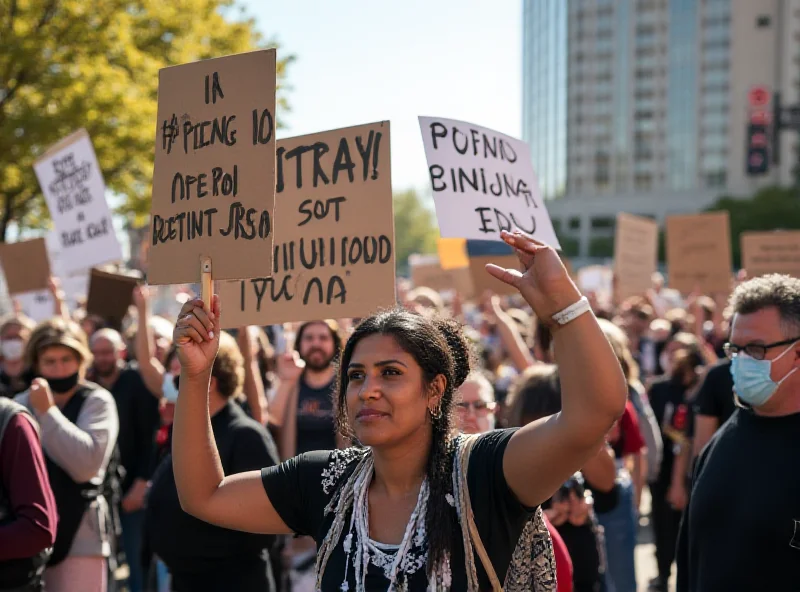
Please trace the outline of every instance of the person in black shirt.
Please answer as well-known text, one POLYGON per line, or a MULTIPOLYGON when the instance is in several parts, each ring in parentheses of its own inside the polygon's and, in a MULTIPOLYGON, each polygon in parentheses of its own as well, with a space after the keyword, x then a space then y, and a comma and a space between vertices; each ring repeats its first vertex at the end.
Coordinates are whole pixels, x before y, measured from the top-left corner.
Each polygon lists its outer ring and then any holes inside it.
MULTIPOLYGON (((176 487, 172 453, 164 458, 153 476, 151 489, 147 501, 146 529, 151 549, 170 569, 173 592, 268 592, 275 589, 268 553, 276 537, 238 532, 203 522, 183 511, 176 487)), ((244 379, 244 361, 234 338, 224 332, 220 339, 220 347, 211 374, 208 401, 211 429, 219 452, 222 469, 228 476, 275 465, 278 460, 276 448, 265 427, 249 417, 232 398, 241 392, 244 379)))
POLYGON ((671 373, 651 385, 648 395, 656 420, 660 428, 663 442, 663 454, 658 476, 649 485, 652 503, 651 513, 655 543, 655 551, 659 576, 650 582, 650 589, 656 591, 666 591, 675 555, 675 548, 683 507, 675 507, 670 501, 676 455, 686 443, 685 436, 691 403, 688 397, 698 380, 698 373, 703 363, 698 341, 692 334, 677 333, 665 348, 671 373))
POLYGON ((739 408, 711 439, 698 458, 694 474, 692 490, 678 542, 678 590, 682 592, 718 592, 733 590, 796 590, 800 579, 800 448, 797 444, 800 431, 800 279, 777 275, 768 275, 743 282, 732 295, 734 315, 726 353, 730 358, 736 396, 748 408, 739 408))
POLYGON ((736 409, 733 391, 733 379, 731 375, 731 361, 726 359, 721 361, 709 369, 695 397, 694 411, 693 440, 693 457, 697 457, 713 435, 728 419, 736 409))
POLYGON ((89 372, 90 379, 107 389, 114 396, 119 416, 119 429, 118 444, 121 464, 126 472, 121 484, 122 490, 121 511, 122 543, 129 569, 128 585, 130 592, 142 592, 143 578, 141 557, 144 501, 151 472, 154 437, 159 425, 158 400, 146 387, 136 366, 124 364, 126 349, 120 334, 113 329, 105 328, 95 332, 89 342, 94 360, 89 372))
POLYGON ((209 429, 209 412, 205 402, 210 366, 216 352, 220 303, 216 296, 210 311, 199 299, 185 304, 174 335, 183 364, 174 433, 175 476, 184 508, 206 521, 251 532, 311 534, 319 545, 315 575, 317 590, 473 591, 499 588, 553 590, 555 583, 552 548, 539 506, 600 447, 603 436, 625 407, 625 380, 603 333, 554 250, 522 234, 503 232, 501 238, 516 250, 522 271, 487 264, 489 274, 517 288, 539 317, 553 320, 556 357, 563 373, 563 412, 525 427, 470 436, 453 433, 454 393, 470 372, 470 349, 460 324, 451 319, 433 319, 398 308, 368 316, 356 327, 343 350, 335 402, 337 424, 348 438, 361 444, 344 450, 309 452, 258 473, 225 477, 209 429))
POLYGON ((301 325, 297 333, 294 352, 288 352, 278 357, 278 376, 280 381, 271 410, 272 421, 280 428, 280 456, 285 459, 311 450, 329 450, 337 447, 334 424, 334 415, 332 394, 334 386, 335 370, 333 363, 341 350, 341 341, 335 321, 311 321, 301 325))

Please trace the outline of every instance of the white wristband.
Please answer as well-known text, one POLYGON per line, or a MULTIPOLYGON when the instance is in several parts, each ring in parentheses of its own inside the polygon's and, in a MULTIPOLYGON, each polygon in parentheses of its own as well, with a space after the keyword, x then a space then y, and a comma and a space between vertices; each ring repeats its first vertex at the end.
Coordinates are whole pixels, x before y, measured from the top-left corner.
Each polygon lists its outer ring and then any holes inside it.
POLYGON ((563 310, 553 315, 553 319, 557 324, 562 326, 567 324, 583 314, 591 311, 591 306, 587 298, 584 295, 581 299, 563 310))

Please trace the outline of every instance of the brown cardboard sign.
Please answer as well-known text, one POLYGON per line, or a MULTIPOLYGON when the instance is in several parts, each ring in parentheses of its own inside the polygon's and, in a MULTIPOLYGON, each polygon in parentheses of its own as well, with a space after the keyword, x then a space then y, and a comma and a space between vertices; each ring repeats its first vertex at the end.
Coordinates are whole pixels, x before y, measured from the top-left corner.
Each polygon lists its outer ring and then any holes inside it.
POLYGON ((750 232, 742 233, 740 237, 742 256, 742 265, 750 278, 772 273, 785 274, 800 278, 800 231, 775 231, 773 232, 750 232))
POLYGON ((435 256, 411 256, 410 261, 411 280, 416 287, 426 287, 439 292, 456 291, 462 299, 471 299, 475 294, 475 290, 470 269, 468 267, 451 269, 442 269, 439 258, 435 256))
POLYGON ((158 111, 150 236, 150 262, 147 279, 150 284, 196 283, 200 278, 200 258, 211 257, 213 278, 221 280, 270 276, 274 223, 276 151, 275 124, 276 51, 272 49, 208 60, 162 69, 159 73, 158 111))
POLYGON ((135 276, 108 272, 93 268, 90 275, 89 290, 86 307, 87 313, 97 315, 104 319, 110 327, 119 330, 132 302, 132 291, 141 279, 135 276))
POLYGON ((32 291, 47 289, 49 278, 51 274, 45 239, 39 238, 21 242, 0 244, 0 259, 6 279, 9 294, 15 294, 32 291))
POLYGON ((684 294, 688 294, 698 289, 704 294, 730 293, 732 278, 732 255, 731 251, 729 217, 726 211, 689 215, 671 216, 667 217, 667 261, 669 273, 669 286, 684 294))
POLYGON ((652 275, 657 270, 658 248, 658 224, 653 220, 625 213, 618 213, 616 223, 614 253, 614 272, 616 280, 616 297, 621 300, 633 296, 643 295, 646 291, 652 287, 652 275))
POLYGON ((280 220, 275 229, 271 276, 219 284, 223 325, 230 328, 253 324, 259 325, 329 318, 361 317, 396 303, 395 284, 394 226, 392 195, 389 121, 375 123, 280 140, 277 149, 277 210, 280 220))
POLYGON ((488 272, 485 268, 486 264, 491 263, 507 269, 515 269, 520 270, 521 266, 517 255, 487 255, 483 256, 470 257, 470 271, 472 278, 476 296, 480 297, 487 289, 499 295, 511 295, 519 293, 517 289, 497 279, 488 272))

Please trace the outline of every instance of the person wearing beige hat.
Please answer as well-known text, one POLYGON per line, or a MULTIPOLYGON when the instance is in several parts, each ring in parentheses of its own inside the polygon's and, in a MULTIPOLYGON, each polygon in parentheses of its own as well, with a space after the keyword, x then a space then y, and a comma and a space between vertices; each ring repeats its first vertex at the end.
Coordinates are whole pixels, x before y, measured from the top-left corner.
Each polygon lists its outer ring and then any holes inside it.
POLYGON ((80 590, 85 592, 106 591, 108 566, 107 559, 111 553, 110 510, 103 494, 105 474, 116 444, 119 428, 118 414, 113 397, 104 389, 85 380, 85 373, 92 359, 84 333, 77 324, 61 319, 52 319, 38 325, 31 334, 25 353, 26 364, 37 375, 30 389, 15 399, 30 410, 38 421, 48 474, 55 497, 59 515, 59 525, 53 553, 45 573, 46 590, 53 592, 80 590))

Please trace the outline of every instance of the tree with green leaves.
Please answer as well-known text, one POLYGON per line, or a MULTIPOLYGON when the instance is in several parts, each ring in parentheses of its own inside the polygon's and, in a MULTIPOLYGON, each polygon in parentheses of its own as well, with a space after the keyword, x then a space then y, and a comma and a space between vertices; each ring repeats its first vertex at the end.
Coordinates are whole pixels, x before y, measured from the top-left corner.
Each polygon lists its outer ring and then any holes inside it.
POLYGON ((406 191, 395 193, 393 197, 395 232, 395 254, 398 273, 408 273, 408 258, 412 253, 429 254, 437 252, 437 241, 439 234, 434 214, 431 210, 427 208, 418 194, 415 190, 411 189, 406 191))
POLYGON ((729 212, 733 258, 735 267, 741 266, 741 247, 740 236, 743 232, 754 231, 795 230, 800 229, 800 198, 796 188, 768 187, 760 191, 751 199, 744 200, 725 196, 721 197, 708 211, 725 211, 729 212))
MULTIPOLYGON (((146 223, 150 202, 157 104, 158 72, 163 67, 274 46, 256 31, 254 22, 235 12, 234 0, 102 0, 0 0, 0 156, 0 242, 4 241, 11 221, 23 228, 42 228, 50 217, 31 165, 48 147, 82 126, 90 133, 108 189, 125 198, 119 213, 128 215, 135 226, 146 223)), ((279 89, 283 85, 292 56, 279 56, 277 72, 279 89)), ((278 111, 289 109, 282 92, 278 101, 278 111)))

